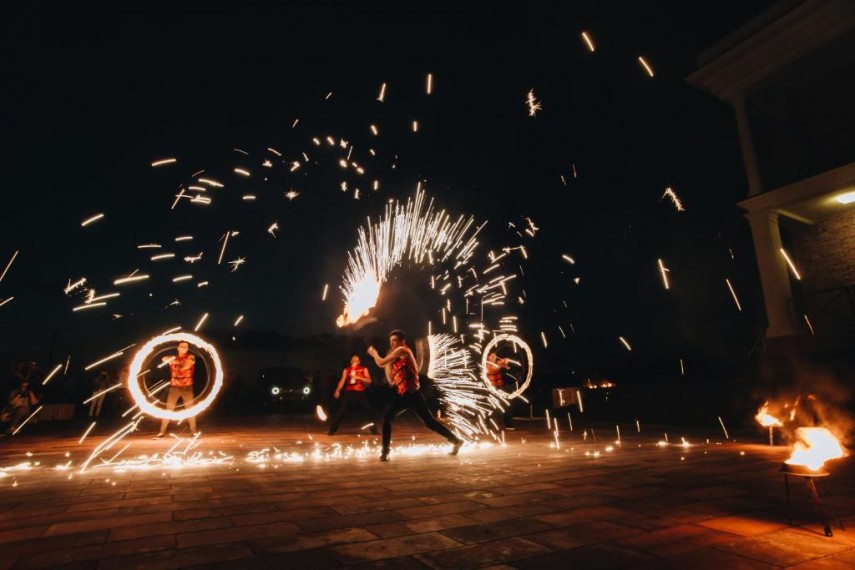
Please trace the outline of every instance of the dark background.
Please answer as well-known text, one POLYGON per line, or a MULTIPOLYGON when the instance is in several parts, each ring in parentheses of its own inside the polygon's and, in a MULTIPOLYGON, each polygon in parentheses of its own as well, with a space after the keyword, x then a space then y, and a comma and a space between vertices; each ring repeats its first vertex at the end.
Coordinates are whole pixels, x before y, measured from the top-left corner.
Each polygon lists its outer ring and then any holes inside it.
MULTIPOLYGON (((743 372, 764 321, 749 232, 734 203, 747 194, 734 120, 729 108, 685 83, 698 53, 766 7, 771 2, 509 2, 487 9, 453 2, 418 5, 321 1, 275 5, 129 3, 104 9, 35 1, 8 8, 0 30, 3 77, 1 263, 21 251, 0 287, 0 298, 16 297, 0 310, 0 344, 5 357, 35 358, 47 369, 70 353, 80 365, 176 325, 191 329, 205 311, 211 314, 203 332, 223 342, 285 346, 287 337, 342 333, 333 323, 341 308, 337 287, 358 228, 391 198, 407 199, 421 180, 439 207, 487 221, 479 252, 524 243, 530 255, 508 299, 526 295, 525 305, 508 303, 544 374, 619 378, 623 381, 679 380, 679 357, 693 379, 725 381, 743 372), (153 279, 127 289, 105 309, 72 314, 82 298, 63 295, 65 283, 85 276, 100 294, 112 291, 111 281, 138 268, 153 279), (185 203, 169 210, 178 187, 200 169, 227 184, 209 208, 185 203), (176 261, 153 264, 135 245, 156 241, 182 256, 204 252, 203 262, 192 266, 176 261), (312 136, 350 140, 365 177, 337 167, 342 150, 313 146, 312 136), (215 264, 224 231, 239 230, 224 258, 248 260, 236 273, 215 264), (171 284, 171 276, 187 272, 212 283, 207 289, 171 284), (541 229, 534 239, 519 237, 507 223, 523 228, 526 215, 541 229), (532 88, 544 106, 536 118, 528 117, 524 98, 532 88), (688 210, 679 214, 661 193, 672 185, 688 210), (268 173, 260 165, 273 146, 285 155, 268 173), (662 289, 656 258, 670 267, 671 292, 662 289), (300 159, 304 150, 312 160, 292 174, 283 160, 300 159), (733 281, 744 309, 738 313, 723 280, 733 281), (151 161, 176 156, 178 164, 152 170, 151 161), (657 75, 649 79, 635 58, 643 54, 657 75), (598 50, 589 54, 579 35, 586 29, 598 50), (107 217, 85 229, 79 223, 98 211, 107 217), (434 74, 434 94, 423 93, 426 73, 434 74), (193 233, 192 244, 171 245, 173 237, 193 233), (265 230, 275 219, 282 228, 275 240, 265 230), (382 81, 388 84, 385 103, 375 101, 382 81), (253 178, 236 177, 233 167, 250 168, 253 178), (282 194, 293 187, 301 195, 290 203, 282 194), (616 340, 619 335, 633 343, 631 354, 616 340), (239 199, 247 191, 259 196, 253 204, 239 199), (320 302, 324 283, 331 285, 327 303, 320 302), (378 124, 382 135, 372 138, 368 124, 378 124), (560 260, 563 252, 575 257, 575 267, 560 260), (541 330, 550 338, 548 350, 539 343, 541 330), (240 329, 231 326, 238 314, 246 315, 240 329), (369 191, 373 179, 380 180, 380 192, 369 191)), ((366 334, 383 334, 388 323, 400 322, 421 336, 426 315, 436 323, 442 300, 418 292, 428 275, 413 267, 383 291, 378 322, 335 342, 352 351, 366 334)))

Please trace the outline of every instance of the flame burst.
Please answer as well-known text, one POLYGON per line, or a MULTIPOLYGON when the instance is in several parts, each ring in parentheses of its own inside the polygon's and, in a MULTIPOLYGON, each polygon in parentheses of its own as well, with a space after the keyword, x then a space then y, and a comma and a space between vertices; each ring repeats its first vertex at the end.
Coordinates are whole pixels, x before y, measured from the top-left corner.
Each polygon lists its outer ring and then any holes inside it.
POLYGON ((839 441, 828 429, 821 427, 805 427, 797 429, 795 434, 797 439, 794 445, 791 457, 784 462, 790 465, 802 465, 816 471, 823 467, 826 461, 844 457, 848 454, 839 441))
POLYGON ((359 229, 357 246, 348 255, 348 264, 344 274, 341 288, 344 298, 344 310, 337 320, 337 325, 341 327, 355 323, 375 306, 382 286, 392 270, 406 261, 420 265, 427 260, 453 261, 456 268, 469 262, 478 243, 475 238, 483 225, 475 228, 473 218, 460 216, 455 220, 445 211, 434 211, 432 200, 426 201, 424 191, 418 191, 414 199, 410 199, 404 204, 397 202, 387 205, 385 213, 379 222, 359 229))
POLYGON ((767 401, 758 411, 758 412, 755 416, 756 421, 763 427, 782 427, 783 425, 781 421, 768 413, 768 407, 769 403, 767 401))

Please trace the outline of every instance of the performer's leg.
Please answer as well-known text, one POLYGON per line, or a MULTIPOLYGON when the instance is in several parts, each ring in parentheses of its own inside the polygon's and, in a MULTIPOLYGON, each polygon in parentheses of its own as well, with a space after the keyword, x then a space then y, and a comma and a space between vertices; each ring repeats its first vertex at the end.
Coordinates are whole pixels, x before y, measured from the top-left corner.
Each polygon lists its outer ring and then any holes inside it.
POLYGON ((328 435, 334 435, 337 431, 346 411, 349 406, 350 396, 351 393, 344 390, 339 399, 339 408, 330 425, 328 435))
POLYGON ((388 405, 384 413, 382 429, 382 452, 381 459, 388 459, 392 430, 392 421, 403 408, 407 407, 404 398, 397 393, 388 405))
POLYGON ((452 443, 457 444, 460 440, 443 424, 436 420, 430 412, 423 396, 420 392, 407 394, 408 402, 408 407, 418 415, 426 427, 438 433, 447 439, 452 443))
MULTIPOLYGON (((170 411, 174 410, 180 393, 178 389, 174 387, 170 387, 167 397, 166 405, 166 409, 170 411)), ((164 418, 161 423, 159 434, 164 434, 168 426, 169 420, 164 418)))
MULTIPOLYGON (((181 396, 183 409, 187 409, 191 407, 193 403, 194 399, 193 391, 192 387, 181 388, 181 396)), ((196 432, 196 420, 195 415, 188 418, 188 422, 191 432, 196 432)))
POLYGON ((365 416, 371 424, 369 428, 371 433, 375 435, 378 434, 378 431, 375 418, 372 409, 370 400, 367 393, 363 392, 361 393, 357 393, 356 402, 365 416))

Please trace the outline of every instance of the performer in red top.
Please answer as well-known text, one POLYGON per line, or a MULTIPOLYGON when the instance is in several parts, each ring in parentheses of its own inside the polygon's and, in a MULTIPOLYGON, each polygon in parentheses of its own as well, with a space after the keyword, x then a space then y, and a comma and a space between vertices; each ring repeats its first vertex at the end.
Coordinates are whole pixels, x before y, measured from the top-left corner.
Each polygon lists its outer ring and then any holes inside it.
MULTIPOLYGON (((180 397, 184 409, 190 408, 194 400, 193 387, 193 376, 195 368, 195 356, 189 353, 189 343, 184 340, 178 343, 176 356, 164 356, 161 361, 170 365, 170 386, 166 403, 167 410, 174 410, 180 397)), ((157 438, 161 438, 165 435, 169 420, 163 418, 157 438)), ((193 436, 197 435, 195 416, 191 416, 187 419, 193 436)))
POLYGON ((369 346, 367 353, 374 358, 376 364, 381 367, 387 367, 387 376, 397 392, 388 406, 383 417, 381 461, 389 461, 389 456, 392 428, 391 421, 402 411, 408 409, 417 414, 426 427, 440 434, 453 444, 451 455, 456 455, 464 441, 455 436, 447 427, 436 420, 431 414, 419 389, 418 371, 413 353, 406 343, 405 334, 400 330, 394 330, 389 333, 390 349, 385 357, 380 357, 374 346, 369 346))
POLYGON ((346 411, 354 406, 359 406, 371 421, 370 428, 371 433, 376 435, 378 433, 371 407, 366 390, 372 381, 370 373, 366 367, 361 365, 359 356, 353 354, 350 366, 344 369, 340 380, 334 393, 334 398, 339 399, 344 389, 344 396, 341 400, 339 410, 330 425, 328 435, 333 436, 336 432, 346 411))
MULTIPOLYGON (((488 355, 487 360, 486 377, 494 389, 499 390, 508 391, 506 387, 503 370, 510 370, 510 363, 508 358, 499 358, 495 351, 491 351, 488 355)), ((505 430, 514 430, 512 418, 511 402, 508 401, 502 415, 505 430)), ((513 392, 513 387, 509 389, 513 392)))

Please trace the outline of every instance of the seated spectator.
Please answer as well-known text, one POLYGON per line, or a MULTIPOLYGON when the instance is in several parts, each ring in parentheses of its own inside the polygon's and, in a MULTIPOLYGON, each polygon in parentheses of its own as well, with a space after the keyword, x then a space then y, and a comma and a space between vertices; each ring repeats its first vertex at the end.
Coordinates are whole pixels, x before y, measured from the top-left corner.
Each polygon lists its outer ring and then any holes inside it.
POLYGON ((29 387, 29 380, 25 378, 20 383, 19 387, 11 392, 9 398, 8 403, 3 412, 4 419, 8 414, 10 424, 6 431, 6 435, 14 433, 31 412, 33 407, 38 404, 38 399, 36 395, 29 387))

